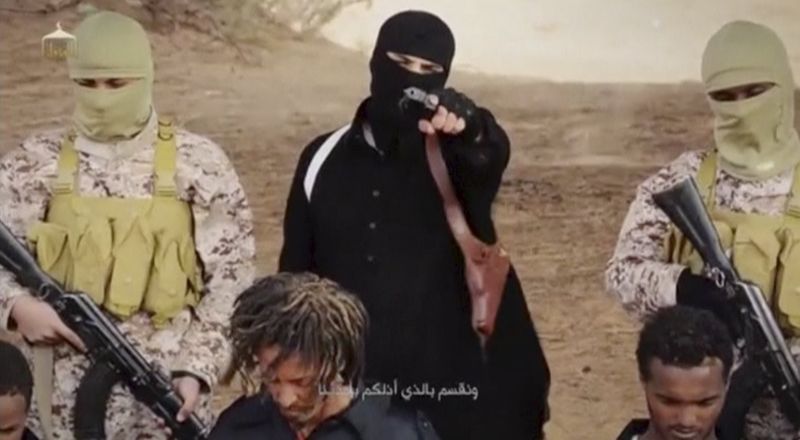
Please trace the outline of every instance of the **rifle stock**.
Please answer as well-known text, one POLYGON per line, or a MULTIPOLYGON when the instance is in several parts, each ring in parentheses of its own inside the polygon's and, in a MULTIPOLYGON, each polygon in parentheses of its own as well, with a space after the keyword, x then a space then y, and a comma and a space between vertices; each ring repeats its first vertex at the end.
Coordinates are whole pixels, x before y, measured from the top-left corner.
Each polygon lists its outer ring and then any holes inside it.
POLYGON ((51 305, 65 324, 81 337, 88 350, 87 355, 93 363, 101 362, 117 373, 135 398, 146 405, 169 426, 175 438, 183 440, 200 440, 206 437, 208 430, 195 415, 180 424, 175 417, 183 402, 171 386, 171 381, 156 368, 148 363, 116 326, 85 293, 67 293, 58 283, 42 270, 25 245, 18 241, 5 224, 0 221, 0 264, 13 275, 19 284, 32 291, 35 296, 51 305))
POLYGON ((708 266, 719 270, 729 279, 737 278, 738 274, 725 253, 716 230, 706 210, 696 184, 693 179, 687 179, 662 192, 653 195, 654 203, 669 217, 672 222, 687 238, 708 266))

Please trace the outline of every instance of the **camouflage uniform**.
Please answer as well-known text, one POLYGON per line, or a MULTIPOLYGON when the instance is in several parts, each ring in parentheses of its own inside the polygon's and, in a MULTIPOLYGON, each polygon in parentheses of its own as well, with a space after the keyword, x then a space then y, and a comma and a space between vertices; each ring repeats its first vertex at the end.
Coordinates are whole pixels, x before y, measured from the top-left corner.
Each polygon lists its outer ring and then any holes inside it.
MULTIPOLYGON (((606 274, 607 290, 619 299, 626 310, 641 318, 661 307, 674 305, 676 301, 676 288, 678 277, 685 266, 667 262, 666 240, 671 226, 669 219, 653 202, 652 195, 697 174, 699 167, 708 152, 700 151, 686 152, 638 186, 636 195, 625 218, 614 254, 608 263, 606 274)), ((718 168, 715 183, 715 205, 739 213, 778 216, 783 214, 793 181, 793 170, 765 180, 741 180, 718 168)), ((779 411, 776 400, 771 398, 762 398, 754 404, 747 417, 746 438, 752 440, 800 439, 800 434, 795 431, 779 411)), ((800 351, 800 339, 788 341, 796 360, 800 351)))
MULTIPOLYGON (((194 310, 184 309, 166 327, 155 329, 146 313, 138 313, 118 326, 149 361, 154 361, 166 371, 185 371, 195 375, 213 388, 228 359, 229 345, 223 333, 236 295, 252 282, 254 274, 254 242, 251 211, 234 169, 222 149, 208 139, 182 130, 177 130, 176 184, 179 198, 190 203, 194 219, 196 251, 203 268, 204 290, 202 300, 194 310)), ((0 217, 20 239, 24 239, 28 226, 44 217, 56 171, 56 164, 64 131, 39 134, 26 139, 21 146, 5 156, 0 164, 0 217)), ((153 114, 145 129, 133 139, 112 144, 101 144, 79 136, 74 144, 80 155, 79 191, 87 196, 116 197, 150 197, 153 189, 153 164, 157 117, 153 114)), ((87 366, 87 359, 64 343, 55 348, 55 367, 52 403, 54 437, 58 439, 72 439, 72 414, 75 392, 87 366)), ((150 410, 134 400, 121 385, 115 385, 108 405, 106 431, 109 439, 159 439, 167 437, 150 410)), ((0 273, 0 328, 7 328, 10 311, 16 298, 26 292, 4 270, 0 273)), ((195 412, 208 423, 211 419, 208 394, 204 396, 195 412)), ((41 435, 35 404, 31 420, 32 430, 41 435)))

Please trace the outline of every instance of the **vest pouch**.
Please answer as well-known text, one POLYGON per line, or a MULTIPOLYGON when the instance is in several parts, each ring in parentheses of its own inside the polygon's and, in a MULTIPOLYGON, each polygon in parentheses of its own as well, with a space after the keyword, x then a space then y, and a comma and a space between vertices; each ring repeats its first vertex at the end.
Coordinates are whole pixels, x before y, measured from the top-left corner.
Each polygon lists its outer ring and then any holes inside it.
POLYGON ((146 219, 138 215, 117 218, 112 224, 115 238, 114 257, 114 264, 110 281, 108 285, 108 294, 105 308, 119 318, 126 319, 140 310, 147 286, 154 250, 154 241, 153 234, 146 219))
MULTIPOLYGON (((680 230, 673 226, 670 226, 668 234, 664 242, 664 244, 668 262, 680 262, 684 260, 684 255, 687 241, 680 230)), ((686 254, 687 258, 688 254, 686 254)))
POLYGON ((194 264, 186 268, 188 261, 194 262, 194 247, 190 240, 181 240, 174 237, 162 237, 156 238, 156 246, 151 276, 144 303, 144 310, 152 313, 153 323, 157 326, 163 325, 182 310, 187 305, 195 305, 196 301, 191 288, 192 281, 195 271, 194 264), (186 258, 188 253, 190 258, 186 258))
POLYGON ((742 278, 759 286, 770 304, 773 300, 774 283, 780 249, 780 244, 773 228, 744 223, 739 225, 735 233, 733 248, 733 263, 742 278))
POLYGON ((31 247, 34 249, 37 260, 41 268, 51 276, 55 280, 63 285, 68 285, 72 260, 72 255, 68 241, 68 232, 66 228, 56 224, 41 222, 36 222, 29 230, 27 234, 27 239, 31 247))
POLYGON ((189 284, 185 301, 186 305, 195 306, 200 302, 203 283, 202 278, 202 273, 198 265, 199 258, 196 252, 196 248, 193 238, 187 243, 183 243, 182 251, 180 255, 181 259, 181 264, 188 277, 189 284))
POLYGON ((77 217, 73 229, 69 229, 68 240, 73 251, 72 277, 66 288, 83 292, 89 295, 99 306, 105 302, 105 286, 107 281, 112 258, 112 232, 107 219, 83 216, 77 217))
POLYGON ((666 251, 670 262, 686 265, 690 267, 699 265, 698 270, 691 269, 695 273, 699 273, 702 269, 702 262, 694 250, 691 244, 686 238, 680 230, 674 227, 670 227, 670 232, 666 240, 666 251))
POLYGON ((779 257, 775 289, 777 298, 777 309, 783 317, 782 321, 787 324, 795 335, 800 335, 800 230, 786 228, 780 231, 780 236, 783 246, 779 257))
MULTIPOLYGON (((689 267, 692 273, 697 274, 702 274, 705 264, 698 252, 693 247, 686 237, 678 230, 673 226, 671 230, 670 236, 675 238, 670 238, 670 245, 674 247, 668 251, 673 258, 670 262, 681 264, 689 267)), ((723 249, 728 250, 732 247, 734 233, 731 227, 728 223, 722 221, 714 220, 713 223, 719 237, 723 249)))

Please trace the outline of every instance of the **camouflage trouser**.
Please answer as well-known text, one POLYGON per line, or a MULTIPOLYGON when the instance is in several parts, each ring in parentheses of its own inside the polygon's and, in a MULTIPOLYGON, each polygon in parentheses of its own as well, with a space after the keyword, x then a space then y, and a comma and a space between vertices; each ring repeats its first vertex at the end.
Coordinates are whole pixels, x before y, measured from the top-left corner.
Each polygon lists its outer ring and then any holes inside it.
POLYGON ((782 413, 777 400, 773 398, 761 398, 756 401, 751 408, 746 417, 745 436, 745 440, 800 440, 800 431, 794 428, 782 413))

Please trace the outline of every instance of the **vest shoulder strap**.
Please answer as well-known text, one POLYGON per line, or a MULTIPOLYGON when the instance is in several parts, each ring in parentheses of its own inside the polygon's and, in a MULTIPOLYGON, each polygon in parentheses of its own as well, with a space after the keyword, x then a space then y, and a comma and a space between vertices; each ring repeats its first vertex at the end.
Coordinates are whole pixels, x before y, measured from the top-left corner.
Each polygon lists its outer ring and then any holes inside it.
POLYGON ((787 202, 786 214, 794 218, 800 219, 800 163, 795 168, 793 176, 793 180, 787 202))
POLYGON ((177 154, 177 148, 173 124, 170 119, 163 117, 159 117, 158 124, 158 131, 154 159, 154 169, 155 175, 154 196, 175 197, 177 193, 175 177, 177 154))
POLYGON ((64 137, 62 141, 57 164, 57 176, 53 188, 54 193, 59 195, 70 194, 74 191, 76 183, 79 160, 78 154, 74 147, 74 142, 76 135, 74 131, 70 130, 64 137))
POLYGON ((715 205, 715 188, 717 165, 717 155, 716 150, 711 150, 701 162, 696 177, 696 181, 702 197, 703 197, 707 207, 715 205))

